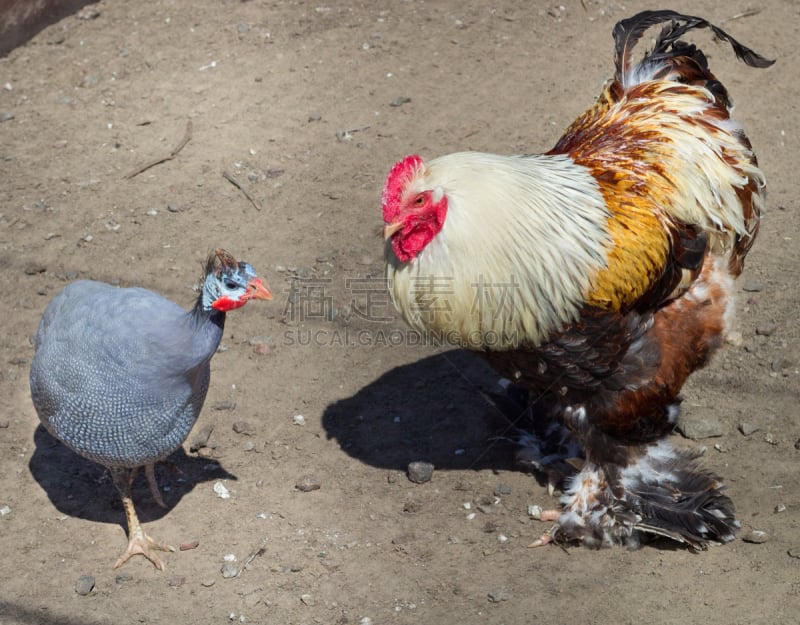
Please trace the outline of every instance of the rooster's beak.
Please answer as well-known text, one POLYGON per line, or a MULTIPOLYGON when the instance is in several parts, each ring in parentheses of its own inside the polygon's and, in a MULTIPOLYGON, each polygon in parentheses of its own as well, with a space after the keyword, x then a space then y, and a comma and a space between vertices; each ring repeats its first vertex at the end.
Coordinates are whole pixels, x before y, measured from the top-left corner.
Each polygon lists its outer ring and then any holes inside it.
POLYGON ((387 240, 393 236, 397 231, 401 230, 403 226, 403 222, 394 222, 396 223, 384 225, 383 234, 385 240, 387 240))
POLYGON ((245 296, 247 300, 254 299, 271 300, 273 296, 269 289, 267 288, 259 278, 254 278, 247 284, 248 290, 245 296))

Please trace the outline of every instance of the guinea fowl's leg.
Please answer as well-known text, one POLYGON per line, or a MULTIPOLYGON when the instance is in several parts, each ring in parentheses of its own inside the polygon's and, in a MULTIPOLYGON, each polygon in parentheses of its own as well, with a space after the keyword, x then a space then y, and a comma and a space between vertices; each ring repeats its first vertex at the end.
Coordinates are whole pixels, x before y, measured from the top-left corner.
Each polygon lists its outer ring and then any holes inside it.
POLYGON ((136 513, 131 495, 131 484, 134 471, 127 469, 111 469, 112 478, 121 498, 126 515, 129 541, 127 549, 116 561, 114 568, 119 568, 133 556, 139 554, 147 558, 160 570, 164 571, 164 565, 160 559, 153 550, 168 551, 175 551, 174 547, 156 542, 145 533, 140 524, 136 513))
POLYGON ((161 507, 166 509, 167 507, 163 500, 156 480, 154 468, 154 464, 148 464, 144 466, 145 475, 152 495, 157 504, 161 507))

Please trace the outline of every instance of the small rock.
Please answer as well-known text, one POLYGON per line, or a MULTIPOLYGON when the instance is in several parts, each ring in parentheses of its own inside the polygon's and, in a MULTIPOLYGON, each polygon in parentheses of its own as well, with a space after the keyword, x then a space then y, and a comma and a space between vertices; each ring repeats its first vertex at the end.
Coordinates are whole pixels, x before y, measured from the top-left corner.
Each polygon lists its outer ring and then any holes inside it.
POLYGON ((786 505, 782 503, 780 503, 775 506, 774 511, 776 513, 780 513, 786 511, 786 505))
POLYGON ((428 462, 420 461, 413 461, 408 466, 408 479, 415 483, 424 483, 431 480, 434 469, 434 465, 428 462))
POLYGON ((487 596, 492 603, 499 603, 510 599, 510 594, 507 590, 501 589, 497 589, 489 592, 487 596))
POLYGON ((406 544, 412 542, 416 539, 414 535, 410 533, 407 533, 396 536, 392 538, 391 543, 395 545, 401 545, 406 544))
POLYGON ((206 578, 202 580, 201 581, 201 585, 204 587, 213 587, 216 582, 217 581, 212 578, 206 578))
POLYGON ((224 499, 229 499, 231 496, 229 491, 225 485, 219 481, 213 485, 213 490, 219 498, 224 499))
POLYGON ((792 547, 787 550, 788 555, 793 558, 800 558, 800 547, 792 547))
POLYGON ((247 435, 251 435, 255 432, 249 422, 243 421, 236 421, 232 426, 233 431, 239 434, 247 435))
POLYGON ((800 450, 800 438, 796 440, 794 444, 794 448, 797 450, 800 450))
POLYGON ((403 105, 412 101, 410 97, 401 96, 394 99, 390 102, 390 107, 399 107, 403 105))
POLYGON ((191 540, 185 541, 180 543, 179 547, 180 551, 184 551, 196 549, 199 545, 199 540, 191 540))
POLYGON ((252 441, 246 441, 243 445, 243 447, 242 447, 244 451, 249 452, 255 450, 256 446, 254 442, 252 441))
POLYGON ((2 419, 4 420, 0 420, 0 429, 6 429, 9 427, 10 423, 8 420, 2 419))
POLYGON ((120 584, 133 580, 133 576, 128 574, 121 573, 116 575, 115 579, 115 583, 120 584))
POLYGON ((12 511, 11 507, 8 505, 3 505, 0 509, 0 517, 4 517, 9 515, 12 511))
POLYGON ((298 414, 293 417, 293 424, 300 426, 304 426, 306 422, 305 417, 302 415, 298 414))
POLYGON ((170 587, 179 587, 185 584, 186 580, 186 577, 181 575, 172 575, 167 582, 170 587))
POLYGON ((0 123, 8 121, 13 120, 15 117, 14 113, 9 111, 4 111, 0 112, 0 123))
POLYGON ((321 121, 322 117, 321 113, 315 112, 311 112, 308 117, 308 121, 309 123, 321 121))
POLYGON ((757 425, 747 422, 741 422, 738 426, 739 431, 745 436, 749 436, 756 432, 760 429, 757 425))
POLYGON ((728 333, 725 337, 725 341, 729 344, 736 347, 740 347, 744 344, 744 340, 741 332, 737 331, 733 331, 728 333))
POLYGON ((763 290, 763 286, 760 282, 753 280, 748 280, 743 283, 742 286, 743 291, 748 292, 759 292, 763 290))
POLYGON ((684 437, 694 440, 721 436, 725 433, 722 425, 718 420, 707 417, 697 417, 693 418, 689 417, 680 422, 677 429, 684 437))
POLYGON ((494 490, 494 495, 499 496, 503 496, 511 494, 512 490, 509 485, 503 483, 498 485, 494 490))
POLYGON ((77 14, 77 18, 81 20, 94 20, 100 16, 100 11, 94 6, 87 6, 80 10, 77 14))
POLYGON ((766 532, 761 530, 751 529, 743 534, 741 537, 742 541, 749 543, 756 544, 761 544, 766 542, 770 539, 766 532))
POLYGON ((300 597, 301 602, 305 605, 312 606, 315 604, 314 599, 312 595, 308 594, 302 594, 300 597))
POLYGON ((75 589, 76 593, 82 596, 90 595, 95 586, 95 578, 90 575, 81 575, 78 579, 76 583, 75 589))
POLYGON ((212 409, 218 411, 225 411, 234 410, 237 404, 233 400, 227 399, 229 400, 223 400, 216 402, 212 405, 212 409))
POLYGON ((777 324, 770 322, 766 322, 756 327, 755 332, 757 335, 766 336, 770 336, 776 332, 777 328, 777 324))
POLYGON ((238 577, 239 573, 238 567, 234 563, 230 562, 224 562, 221 567, 220 570, 222 577, 228 579, 238 577))
POLYGON ((190 444, 190 451, 195 452, 207 446, 207 443, 213 430, 213 425, 206 425, 196 432, 190 444))
POLYGON ((44 273, 46 270, 46 266, 38 263, 28 263, 24 268, 24 273, 27 275, 35 275, 40 273, 44 273))
POLYGON ((781 356, 772 361, 770 365, 771 370, 777 372, 785 371, 793 366, 793 362, 789 359, 785 357, 781 356))
POLYGON ((302 492, 308 492, 321 489, 321 483, 318 479, 313 476, 309 475, 304 475, 299 479, 295 485, 296 489, 302 492))

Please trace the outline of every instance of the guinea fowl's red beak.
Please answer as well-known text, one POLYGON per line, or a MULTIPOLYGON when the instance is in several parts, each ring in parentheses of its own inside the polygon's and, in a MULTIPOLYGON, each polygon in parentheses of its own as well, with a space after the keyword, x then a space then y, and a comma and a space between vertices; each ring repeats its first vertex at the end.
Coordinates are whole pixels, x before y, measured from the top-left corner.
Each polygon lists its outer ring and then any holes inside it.
POLYGON ((263 283, 259 278, 254 278, 247 284, 248 290, 244 297, 248 300, 253 299, 271 300, 273 296, 271 292, 263 283))

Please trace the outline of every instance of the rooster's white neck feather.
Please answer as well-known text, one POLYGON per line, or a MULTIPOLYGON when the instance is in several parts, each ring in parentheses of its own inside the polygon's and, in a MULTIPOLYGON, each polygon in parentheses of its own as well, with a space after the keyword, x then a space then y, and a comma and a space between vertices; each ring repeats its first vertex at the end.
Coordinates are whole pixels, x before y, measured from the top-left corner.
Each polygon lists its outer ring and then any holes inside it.
POLYGON ((396 305, 411 326, 423 332, 449 333, 448 340, 472 348, 511 349, 524 341, 536 344, 575 319, 593 277, 606 263, 607 251, 611 243, 607 225, 610 215, 597 184, 588 170, 562 155, 503 156, 465 151, 431 160, 421 174, 410 183, 412 192, 430 190, 447 196, 448 209, 442 230, 410 263, 400 263, 387 242, 386 249, 389 285, 396 305))

